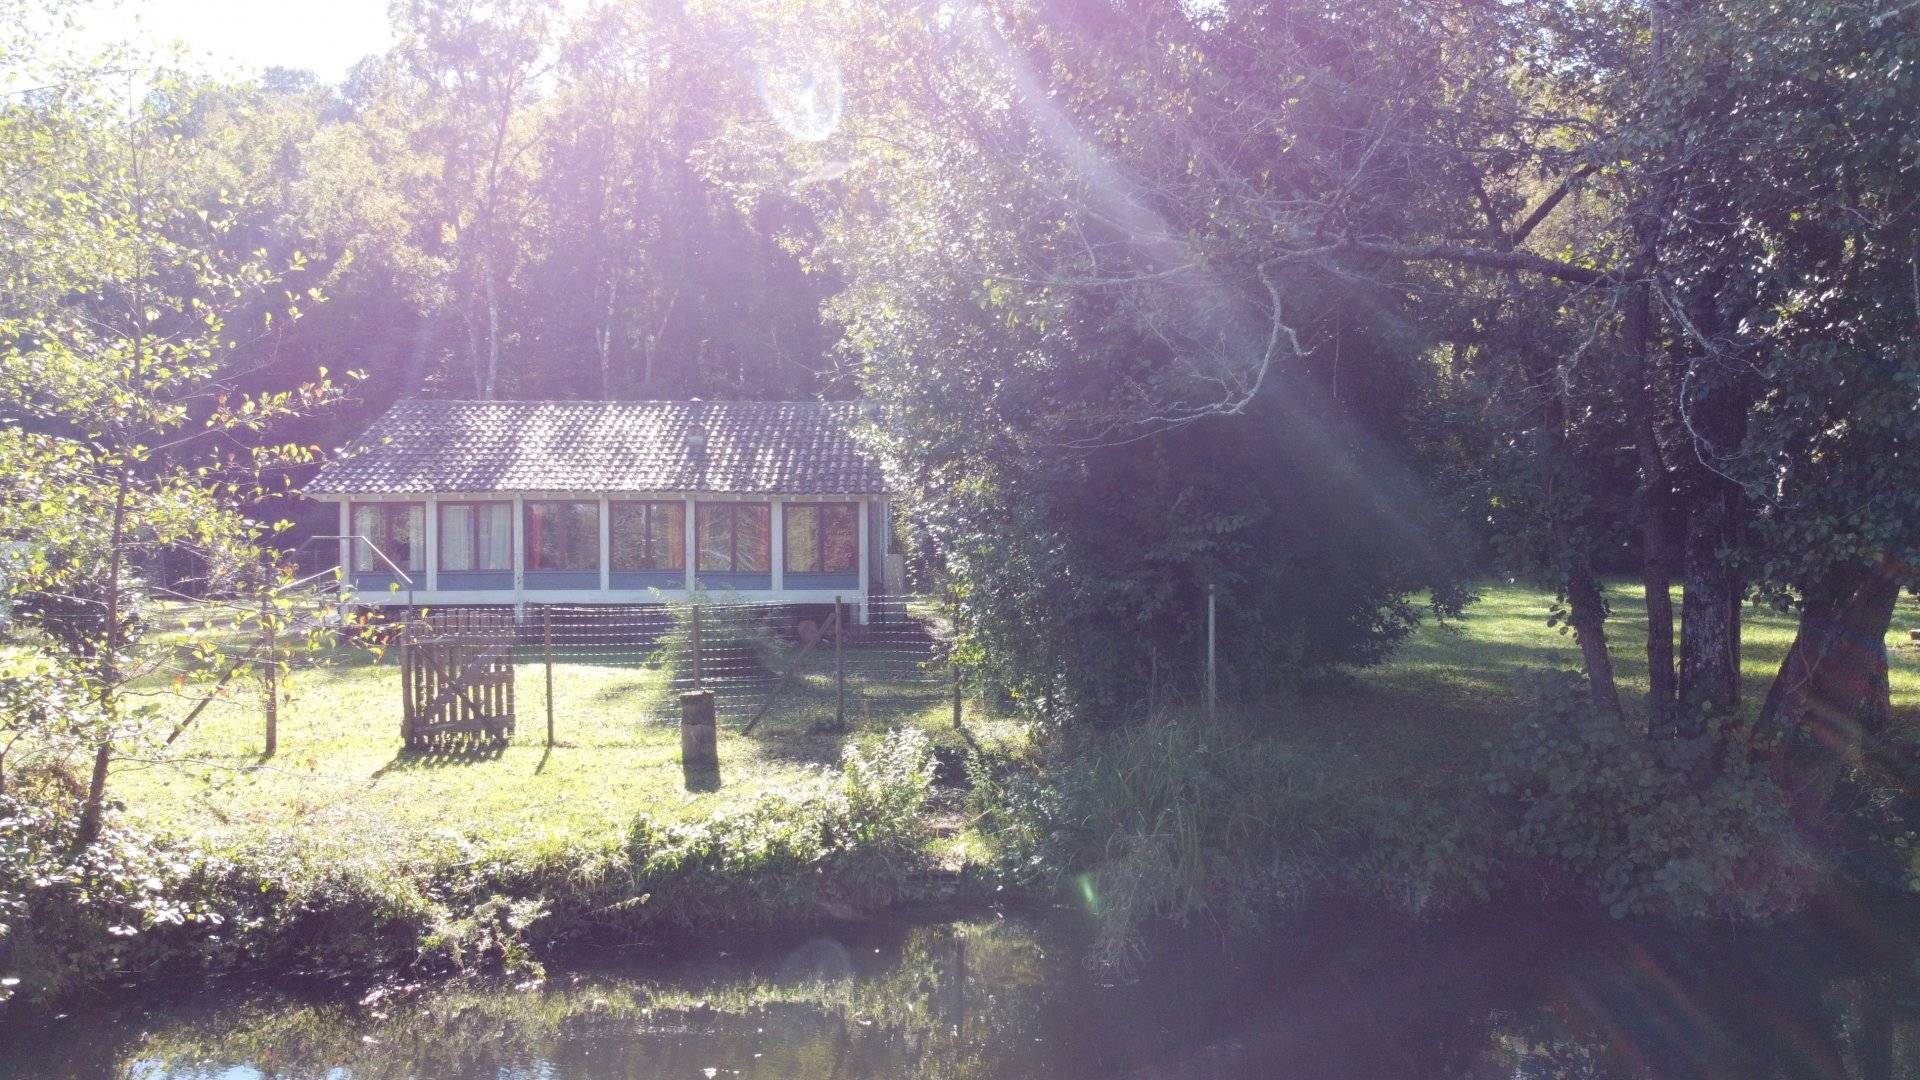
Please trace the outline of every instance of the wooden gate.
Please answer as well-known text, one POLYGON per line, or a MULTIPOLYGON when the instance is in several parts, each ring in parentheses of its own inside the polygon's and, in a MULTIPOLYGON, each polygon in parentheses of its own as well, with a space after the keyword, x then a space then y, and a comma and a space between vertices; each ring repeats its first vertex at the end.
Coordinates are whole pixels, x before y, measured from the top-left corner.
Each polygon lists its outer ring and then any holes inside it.
POLYGON ((408 749, 448 748, 465 743, 503 744, 512 736, 514 724, 514 671, 512 654, 516 630, 512 616, 505 612, 444 609, 410 622, 402 639, 403 739, 408 749))

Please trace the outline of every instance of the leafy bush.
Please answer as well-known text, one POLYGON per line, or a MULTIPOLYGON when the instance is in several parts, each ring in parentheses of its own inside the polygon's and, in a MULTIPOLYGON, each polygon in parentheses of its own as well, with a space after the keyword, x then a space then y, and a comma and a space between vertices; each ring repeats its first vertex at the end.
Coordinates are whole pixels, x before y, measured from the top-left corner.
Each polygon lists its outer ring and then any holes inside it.
POLYGON ((1153 921, 1203 922, 1228 935, 1255 931, 1273 911, 1328 894, 1361 899, 1420 914, 1486 895, 1489 842, 1435 803, 1351 789, 1316 760, 1291 749, 1271 734, 1239 722, 1159 721, 1102 735, 1063 740, 1044 763, 983 757, 975 762, 975 808, 994 843, 1000 870, 1018 883, 1061 887, 1100 920, 1093 956, 1101 962, 1125 967, 1139 957, 1153 921))
POLYGON ((807 799, 767 796, 742 810, 690 823, 663 825, 642 814, 636 819, 628 841, 629 895, 619 903, 641 921, 665 921, 684 928, 729 924, 769 925, 784 921, 847 913, 893 901, 924 859, 924 830, 919 816, 932 781, 933 759, 925 734, 905 727, 882 738, 869 748, 853 747, 845 751, 839 788, 807 799))
POLYGON ((55 997, 92 988, 171 960, 168 945, 181 935, 169 931, 194 926, 216 928, 226 920, 192 885, 197 860, 180 845, 109 827, 86 849, 75 848, 76 820, 70 799, 42 799, 16 789, 0 796, 0 979, 0 1002, 18 993, 29 998, 55 997))
MULTIPOLYGON (((785 637, 786 619, 784 609, 774 606, 715 605, 702 595, 700 658, 707 678, 721 671, 734 678, 767 677, 784 668, 795 646, 785 637)), ((668 674, 664 685, 675 691, 691 689, 695 684, 693 668, 693 605, 672 606, 669 627, 652 646, 652 661, 668 674)))
POLYGON ((139 833, 114 814, 93 846, 77 850, 72 800, 0 795, 0 980, 0 1000, 15 993, 41 1004, 163 971, 296 971, 344 976, 493 971, 537 973, 540 956, 554 947, 640 929, 665 932, 767 927, 854 913, 908 896, 913 875, 924 863, 925 838, 920 817, 932 780, 933 762, 925 734, 909 728, 846 751, 838 783, 804 797, 767 796, 739 810, 700 821, 670 824, 639 816, 622 848, 574 843, 551 847, 501 846, 451 835, 400 849, 347 847, 324 836, 298 835, 221 851, 139 833))
POLYGON ((1654 744, 1589 704, 1576 677, 1550 679, 1542 688, 1535 708, 1516 725, 1511 739, 1498 753, 1490 785, 1495 794, 1516 797, 1521 807, 1511 842, 1519 853, 1547 861, 1615 915, 1766 918, 1798 907, 1815 883, 1818 868, 1811 852, 1798 841, 1785 796, 1760 766, 1738 727, 1724 726, 1714 733, 1719 761, 1687 770, 1660 761, 1654 744))

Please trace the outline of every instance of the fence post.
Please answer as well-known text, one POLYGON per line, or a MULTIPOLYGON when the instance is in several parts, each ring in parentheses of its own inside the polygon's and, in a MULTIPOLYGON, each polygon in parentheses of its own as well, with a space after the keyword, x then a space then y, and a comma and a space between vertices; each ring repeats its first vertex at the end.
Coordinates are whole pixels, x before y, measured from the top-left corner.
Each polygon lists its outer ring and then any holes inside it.
POLYGON ((404 746, 411 747, 415 722, 415 714, 417 706, 414 669, 417 657, 414 629, 414 615, 410 611, 405 615, 400 635, 403 707, 402 733, 404 746))
POLYGON ((546 743, 548 747, 554 746, 554 717, 553 672, 551 623, 551 607, 543 607, 543 657, 545 669, 546 743))
POLYGON ((1206 706, 1207 716, 1210 721, 1216 719, 1217 705, 1216 617, 1216 586, 1210 582, 1207 591, 1207 647, 1206 670, 1206 706))
POLYGON ((270 758, 277 753, 277 728, 278 712, 277 689, 277 632, 272 607, 271 595, 267 594, 262 597, 261 614, 265 665, 263 669, 265 736, 264 755, 270 758))
POLYGON ((700 608, 696 601, 691 610, 691 639, 693 683, 695 689, 702 689, 702 638, 700 608))
POLYGON ((841 598, 836 595, 834 602, 835 606, 834 625, 834 654, 836 697, 836 708, 835 725, 836 729, 845 728, 845 677, 844 664, 845 612, 841 598))
POLYGON ((963 696, 961 671, 957 662, 950 665, 952 669, 952 704, 953 726, 957 729, 963 729, 963 696))

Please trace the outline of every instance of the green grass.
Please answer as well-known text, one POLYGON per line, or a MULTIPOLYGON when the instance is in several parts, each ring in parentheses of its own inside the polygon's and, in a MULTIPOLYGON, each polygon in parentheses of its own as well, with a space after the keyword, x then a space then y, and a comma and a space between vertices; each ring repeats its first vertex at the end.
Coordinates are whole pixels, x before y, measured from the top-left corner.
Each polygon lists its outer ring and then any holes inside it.
MULTIPOLYGON (((176 830, 218 837, 306 829, 397 845, 424 834, 452 831, 508 843, 603 839, 619 834, 639 810, 667 819, 697 818, 773 791, 802 791, 827 781, 817 767, 837 762, 844 739, 902 724, 921 725, 941 742, 954 743, 949 692, 939 673, 905 674, 851 648, 850 737, 820 732, 833 713, 832 659, 824 649, 809 657, 778 707, 750 738, 737 734, 743 713, 724 715, 720 727, 721 783, 717 790, 691 790, 678 764, 678 735, 664 673, 639 666, 612 666, 562 655, 555 667, 556 747, 544 747, 544 670, 539 663, 520 664, 516 672, 518 731, 510 746, 494 754, 421 756, 401 753, 397 653, 378 659, 343 650, 326 666, 296 672, 285 685, 278 754, 263 761, 259 697, 249 686, 209 709, 176 747, 186 761, 159 766, 127 759, 116 770, 111 791, 136 814, 176 830)), ((1579 665, 1573 640, 1545 624, 1551 598, 1528 586, 1496 583, 1456 624, 1423 626, 1390 663, 1286 703, 1261 707, 1265 730, 1316 764, 1361 784, 1451 788, 1450 799, 1477 800, 1485 748, 1526 704, 1526 671, 1579 665)), ((1645 693, 1644 612, 1636 585, 1618 584, 1609 589, 1611 644, 1623 693, 1630 699, 1645 693)), ((1743 657, 1748 702, 1758 704, 1793 635, 1791 618, 1750 608, 1743 657)), ((1920 625, 1920 604, 1905 598, 1890 638, 1896 710, 1909 722, 1920 722, 1920 651, 1907 641, 1907 628, 1920 625)), ((968 700, 974 733, 1012 738, 1014 725, 968 700)))
MULTIPOLYGON (((1552 596, 1525 584, 1487 584, 1461 621, 1423 626, 1387 664, 1311 691, 1299 701, 1257 708, 1272 736, 1353 784, 1445 790, 1437 796, 1467 807, 1480 799, 1488 747, 1527 706, 1527 673, 1546 668, 1578 670, 1581 658, 1572 636, 1547 625, 1552 596)), ((1634 582, 1609 585, 1609 648, 1622 695, 1632 709, 1647 692, 1644 591, 1634 582)), ((1767 609, 1747 608, 1742 654, 1744 703, 1756 711, 1794 636, 1794 618, 1767 609)), ((1920 728, 1920 649, 1908 640, 1909 628, 1920 627, 1920 602, 1905 596, 1888 637, 1896 718, 1920 728)))
MULTIPOLYGON (((691 783, 680 766, 677 711, 667 673, 627 658, 623 664, 557 652, 553 685, 556 746, 546 747, 545 668, 538 660, 516 664, 516 733, 504 749, 447 754, 402 752, 398 650, 377 657, 346 647, 301 665, 283 681, 277 754, 264 759, 264 722, 258 684, 236 682, 231 695, 206 708, 163 765, 124 758, 116 767, 110 791, 136 815, 169 829, 225 840, 288 829, 365 837, 369 842, 404 845, 425 834, 456 831, 508 844, 604 840, 622 833, 639 810, 670 821, 703 817, 775 791, 799 795, 831 780, 819 767, 837 765, 844 742, 903 724, 923 726, 942 744, 960 741, 951 724, 950 684, 856 648, 847 649, 849 729, 845 735, 829 731, 835 712, 833 658, 823 649, 808 658, 751 737, 737 732, 767 687, 720 678, 720 784, 691 783)), ((181 716, 195 699, 154 686, 169 713, 181 716)), ((970 700, 973 729, 1007 727, 970 700)))

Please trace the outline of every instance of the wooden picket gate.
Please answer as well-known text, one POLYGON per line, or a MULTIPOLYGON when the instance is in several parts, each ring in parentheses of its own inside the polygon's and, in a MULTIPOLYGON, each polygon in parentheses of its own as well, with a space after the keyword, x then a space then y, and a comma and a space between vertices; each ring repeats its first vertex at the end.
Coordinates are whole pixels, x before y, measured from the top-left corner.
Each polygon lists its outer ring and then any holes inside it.
POLYGON ((514 733, 514 681, 513 650, 516 628, 512 614, 496 611, 443 609, 409 622, 402 639, 403 741, 408 749, 443 749, 469 744, 504 744, 514 733))

